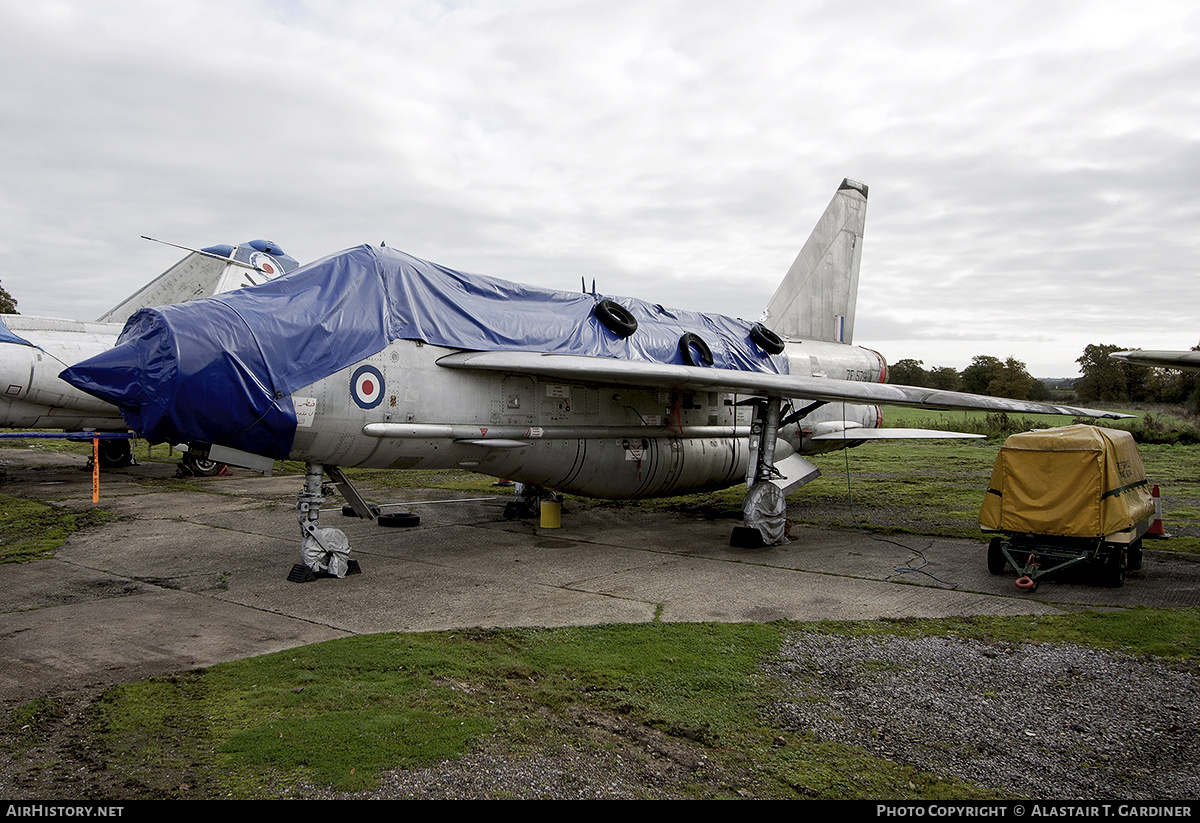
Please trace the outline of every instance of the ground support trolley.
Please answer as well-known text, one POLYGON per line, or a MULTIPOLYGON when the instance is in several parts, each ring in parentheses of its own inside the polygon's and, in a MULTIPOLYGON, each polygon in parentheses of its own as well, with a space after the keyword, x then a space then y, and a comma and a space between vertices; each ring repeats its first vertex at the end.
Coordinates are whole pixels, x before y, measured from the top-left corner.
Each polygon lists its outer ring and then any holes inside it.
POLYGON ((1142 536, 1149 527, 1150 521, 1141 521, 1135 529, 1104 537, 1092 538, 1023 534, 996 535, 991 538, 987 552, 987 568, 994 575, 1002 575, 1010 567, 1017 572, 1016 587, 1026 590, 1035 590, 1042 577, 1084 567, 1103 585, 1113 588, 1123 586, 1126 572, 1139 570, 1142 565, 1142 536))
POLYGON ((1010 566, 1017 571, 1017 588, 1032 590, 1043 577, 1087 566, 1102 583, 1112 587, 1123 586, 1126 570, 1140 569, 1142 558, 1141 540, 1155 522, 1156 506, 1133 437, 1128 431, 1078 425, 1014 434, 1008 438, 998 453, 980 512, 980 530, 993 535, 986 555, 989 572, 1002 575, 1010 566))

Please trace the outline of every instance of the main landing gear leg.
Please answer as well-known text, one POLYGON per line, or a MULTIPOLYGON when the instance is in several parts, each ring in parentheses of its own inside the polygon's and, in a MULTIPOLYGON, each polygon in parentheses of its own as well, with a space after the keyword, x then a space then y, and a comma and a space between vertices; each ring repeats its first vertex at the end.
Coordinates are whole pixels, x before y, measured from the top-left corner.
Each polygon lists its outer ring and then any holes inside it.
MULTIPOLYGON (((323 484, 323 467, 319 464, 307 463, 305 483, 297 499, 297 515, 301 530, 301 562, 295 565, 287 578, 293 582, 307 582, 319 576, 342 577, 360 572, 357 561, 349 558, 350 551, 349 542, 343 531, 333 528, 322 528, 318 526, 321 506, 325 499, 323 484)), ((333 476, 342 477, 336 467, 331 467, 333 476)))
POLYGON ((785 532, 786 522, 786 499, 784 491, 771 481, 781 476, 774 466, 774 455, 781 415, 782 398, 772 397, 755 405, 755 412, 750 435, 750 460, 747 473, 747 492, 743 504, 744 524, 735 527, 730 539, 730 546, 742 548, 754 548, 788 543, 785 532))

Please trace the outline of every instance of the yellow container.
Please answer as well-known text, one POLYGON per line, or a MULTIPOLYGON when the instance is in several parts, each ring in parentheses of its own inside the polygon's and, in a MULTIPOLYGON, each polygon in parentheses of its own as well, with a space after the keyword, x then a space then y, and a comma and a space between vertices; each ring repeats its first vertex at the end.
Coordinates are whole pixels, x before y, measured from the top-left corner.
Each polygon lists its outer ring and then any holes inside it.
POLYGON ((542 500, 540 506, 540 524, 542 528, 561 528, 561 502, 557 501, 542 500))

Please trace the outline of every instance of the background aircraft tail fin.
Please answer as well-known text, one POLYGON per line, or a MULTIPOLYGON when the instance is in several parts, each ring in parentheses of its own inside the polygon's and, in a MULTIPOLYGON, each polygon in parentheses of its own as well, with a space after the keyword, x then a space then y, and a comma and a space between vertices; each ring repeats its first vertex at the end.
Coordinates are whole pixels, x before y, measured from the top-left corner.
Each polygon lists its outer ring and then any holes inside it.
POLYGON ((852 343, 868 186, 845 178, 792 265, 783 281, 767 305, 764 324, 785 337, 845 343, 852 343))
POLYGON ((255 240, 236 246, 222 245, 200 250, 185 249, 189 254, 158 277, 99 318, 98 322, 123 323, 138 309, 175 304, 265 282, 297 268, 300 264, 271 241, 255 240))

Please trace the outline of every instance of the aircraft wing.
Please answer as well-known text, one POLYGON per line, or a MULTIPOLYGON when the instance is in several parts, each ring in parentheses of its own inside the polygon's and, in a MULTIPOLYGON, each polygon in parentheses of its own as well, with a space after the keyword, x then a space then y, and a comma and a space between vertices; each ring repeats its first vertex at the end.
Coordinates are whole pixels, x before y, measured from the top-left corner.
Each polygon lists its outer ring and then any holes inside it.
POLYGON ((1138 365, 1142 365, 1185 370, 1200 370, 1200 351, 1158 351, 1134 350, 1113 353, 1109 355, 1114 359, 1138 365))
POLYGON ((606 385, 681 389, 693 391, 725 391, 751 395, 799 398, 816 401, 891 405, 946 410, 951 409, 1035 414, 1039 413, 1113 419, 1128 418, 1133 416, 1114 412, 898 385, 870 383, 739 370, 708 368, 576 355, 557 355, 532 352, 497 351, 493 352, 460 352, 437 359, 438 365, 450 368, 525 374, 555 379, 600 383, 606 385))

